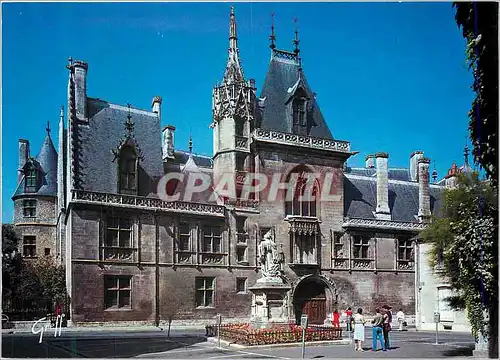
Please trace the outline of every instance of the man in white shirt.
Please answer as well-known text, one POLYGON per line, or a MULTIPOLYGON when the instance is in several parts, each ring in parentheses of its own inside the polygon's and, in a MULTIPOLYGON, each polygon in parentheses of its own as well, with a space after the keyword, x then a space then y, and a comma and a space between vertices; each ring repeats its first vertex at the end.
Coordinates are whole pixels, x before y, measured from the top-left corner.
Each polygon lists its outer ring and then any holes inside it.
POLYGON ((405 317, 404 313, 403 312, 401 308, 397 313, 396 315, 398 323, 399 323, 399 331, 403 331, 403 324, 405 317))

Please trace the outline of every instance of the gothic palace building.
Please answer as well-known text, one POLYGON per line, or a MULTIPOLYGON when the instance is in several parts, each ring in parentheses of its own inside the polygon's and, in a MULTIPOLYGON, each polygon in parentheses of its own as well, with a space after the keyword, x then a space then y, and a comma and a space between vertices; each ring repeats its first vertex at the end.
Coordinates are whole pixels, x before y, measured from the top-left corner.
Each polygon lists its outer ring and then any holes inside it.
MULTIPOLYGON (((439 206, 442 191, 453 178, 452 173, 439 182, 429 180, 429 161, 420 150, 410 154, 409 169, 393 169, 388 166, 389 154, 380 152, 367 157, 365 168, 349 168, 345 162, 355 154, 349 142, 333 139, 301 64, 297 36, 294 51, 278 50, 275 45, 274 28, 271 37, 271 58, 263 86, 258 97, 254 79, 245 79, 239 58, 235 16, 231 9, 228 63, 221 83, 213 88, 213 155, 209 157, 178 149, 174 144, 175 126, 161 127, 161 96, 153 97, 152 110, 142 110, 86 96, 88 63, 69 59, 67 114, 61 108, 58 150, 54 147, 49 130, 38 156, 32 157, 28 140, 19 140, 18 186, 13 197, 15 206, 14 223, 23 241, 23 254, 27 259, 51 255, 66 266, 68 291, 71 297, 71 318, 73 323, 122 321, 156 323, 165 321, 167 312, 174 306, 178 319, 213 319, 218 312, 226 319, 249 319, 253 295, 248 290, 260 276, 258 244, 271 228, 280 253, 283 281, 292 288, 287 297, 290 321, 307 312, 312 323, 323 323, 327 315, 350 306, 366 308, 370 312, 377 306, 388 303, 410 315, 416 312, 415 267, 419 232, 439 206), (277 201, 266 197, 266 190, 246 200, 224 197, 211 201, 211 189, 195 194, 192 201, 166 201, 158 196, 157 187, 161 177, 174 172, 204 174, 214 179, 223 173, 235 174, 238 190, 250 174, 282 174, 284 183, 292 174, 317 173, 334 175, 333 190, 340 197, 331 201, 288 200, 284 195, 277 201)), ((172 193, 186 185, 181 181, 169 186, 172 193)), ((314 192, 319 193, 321 184, 315 183, 314 192)))

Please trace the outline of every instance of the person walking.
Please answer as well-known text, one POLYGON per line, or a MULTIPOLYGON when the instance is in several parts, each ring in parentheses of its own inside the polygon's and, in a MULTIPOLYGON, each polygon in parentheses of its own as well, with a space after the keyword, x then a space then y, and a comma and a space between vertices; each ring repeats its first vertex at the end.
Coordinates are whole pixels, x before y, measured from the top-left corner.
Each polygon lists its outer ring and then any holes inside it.
POLYGON ((399 326, 399 331, 403 331, 403 324, 405 320, 405 315, 402 309, 400 309, 397 313, 396 315, 399 326))
POLYGON ((333 313, 333 321, 332 323, 333 327, 338 328, 340 328, 340 315, 336 308, 336 310, 333 313))
POLYGON ((391 307, 387 305, 383 306, 384 311, 383 318, 384 316, 383 334, 385 342, 385 345, 386 349, 390 349, 390 343, 389 332, 393 329, 391 328, 392 318, 391 307))
POLYGON ((377 351, 377 340, 379 340, 383 351, 386 351, 385 342, 383 335, 383 329, 384 319, 378 308, 375 310, 376 314, 373 320, 372 321, 372 351, 377 351))
POLYGON ((362 343, 364 341, 365 329, 365 320, 363 314, 362 316, 363 311, 361 308, 357 308, 357 313, 354 317, 354 332, 355 350, 363 352, 362 343))
POLYGON ((348 307, 346 311, 346 331, 352 331, 352 325, 353 317, 352 319, 353 313, 350 306, 348 307))

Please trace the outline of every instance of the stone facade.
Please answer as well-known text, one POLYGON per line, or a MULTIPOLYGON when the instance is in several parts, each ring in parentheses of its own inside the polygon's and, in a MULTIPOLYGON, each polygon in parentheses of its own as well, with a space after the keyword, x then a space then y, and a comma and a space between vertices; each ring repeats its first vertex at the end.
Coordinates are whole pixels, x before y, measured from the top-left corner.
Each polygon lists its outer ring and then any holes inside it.
MULTIPOLYGON (((86 96, 88 64, 70 59, 69 72, 67 119, 60 121, 59 159, 56 172, 59 180, 46 206, 49 233, 59 258, 66 268, 68 289, 72 300, 70 317, 75 324, 107 322, 162 323, 175 312, 174 319, 211 321, 218 312, 226 319, 250 319, 253 294, 248 291, 261 277, 258 246, 264 234, 271 230, 278 247, 282 280, 290 289, 284 298, 289 321, 299 320, 302 313, 307 313, 314 324, 330 320, 332 311, 361 307, 369 314, 378 306, 388 304, 410 315, 415 313, 415 256, 418 246, 416 236, 425 226, 418 217, 422 205, 414 200, 429 201, 428 211, 435 214, 443 186, 423 184, 412 178, 416 161, 414 156, 410 161, 412 170, 390 168, 386 153, 377 153, 377 169, 371 160, 364 169, 347 167, 347 160, 355 154, 349 142, 333 138, 305 77, 298 48, 291 52, 273 48, 269 70, 260 95, 256 93, 255 80, 245 80, 239 59, 235 16, 232 10, 230 17, 230 52, 223 81, 214 88, 212 125, 214 152, 212 157, 198 155, 180 150, 173 143, 175 127, 169 124, 161 134, 161 97, 155 96, 151 111, 122 106, 86 96), (286 183, 276 198, 270 198, 271 186, 266 187, 251 200, 220 196, 210 200, 214 188, 196 193, 191 201, 168 201, 161 197, 160 190, 169 191, 169 183, 161 183, 164 176, 178 172, 184 175, 195 174, 214 180, 227 173, 243 181, 255 173, 286 183), (287 191, 296 191, 291 178, 311 173, 320 175, 314 186, 317 195, 325 190, 331 197, 328 201, 286 200, 287 191)), ((20 203, 22 193, 15 196, 17 220, 21 228, 20 203)), ((189 185, 181 180, 172 188, 189 192, 189 185)))

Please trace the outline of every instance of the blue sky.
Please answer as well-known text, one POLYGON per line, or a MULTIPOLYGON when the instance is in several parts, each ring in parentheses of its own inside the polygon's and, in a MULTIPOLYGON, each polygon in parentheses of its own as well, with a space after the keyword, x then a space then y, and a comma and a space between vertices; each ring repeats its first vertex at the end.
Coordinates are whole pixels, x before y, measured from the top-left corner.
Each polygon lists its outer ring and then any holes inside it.
MULTIPOLYGON (((379 151, 389 152, 389 167, 408 167, 410 152, 421 149, 436 165, 440 179, 454 161, 463 164, 463 150, 468 122, 467 115, 473 96, 470 87, 472 76, 468 71, 464 55, 465 42, 454 20, 454 10, 450 3, 235 3, 241 59, 246 78, 255 78, 259 93, 265 76, 270 57, 269 41, 270 14, 274 12, 278 48, 293 50, 294 17, 298 17, 301 52, 305 72, 334 138, 350 141, 352 149, 361 152, 348 161, 350 166, 364 166, 365 155, 379 151)), ((11 199, 17 180, 17 138, 29 138, 33 156, 37 155, 44 138, 47 120, 51 122, 53 139, 57 149, 57 126, 60 106, 67 103, 67 60, 69 56, 89 63, 87 87, 89 96, 120 104, 130 103, 135 107, 149 109, 154 95, 163 96, 162 123, 176 126, 176 147, 186 149, 192 128, 195 153, 212 154, 211 111, 211 92, 214 84, 221 80, 227 59, 229 3, 3 3, 2 34, 3 74, 2 123, 3 130, 2 213, 4 222, 11 222, 13 206, 11 199)))

